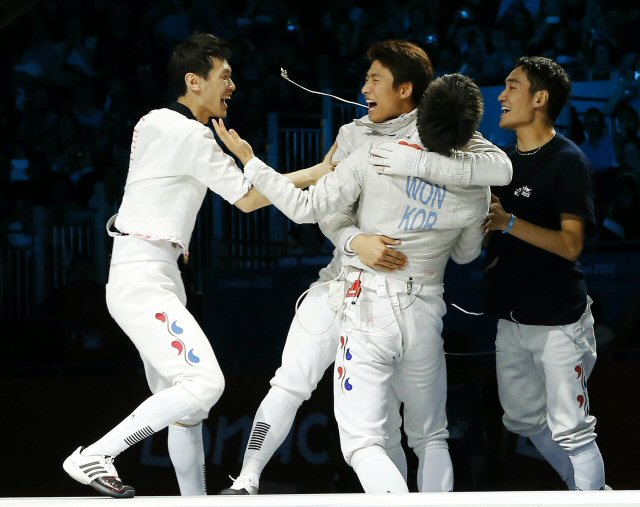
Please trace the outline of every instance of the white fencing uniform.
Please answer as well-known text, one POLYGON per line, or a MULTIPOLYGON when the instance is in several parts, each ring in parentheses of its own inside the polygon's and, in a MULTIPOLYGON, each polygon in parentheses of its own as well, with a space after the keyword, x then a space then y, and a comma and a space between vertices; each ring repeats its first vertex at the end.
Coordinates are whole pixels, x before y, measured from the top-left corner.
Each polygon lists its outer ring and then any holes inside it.
MULTIPOLYGON (((257 411, 246 451, 240 476, 248 478, 256 487, 263 468, 286 437, 292 425, 297 410, 303 401, 309 398, 326 371, 334 362, 338 337, 341 325, 338 311, 328 309, 329 281, 338 277, 342 267, 337 248, 330 263, 319 272, 319 279, 314 283, 300 305, 289 329, 282 356, 282 362, 270 382, 272 387, 257 411)), ((366 117, 341 127, 336 140, 338 145, 334 160, 342 160, 359 146, 370 143, 371 137, 385 141, 409 136, 415 129, 416 110, 384 123, 372 123, 366 117)), ((387 425, 388 439, 385 443, 387 450, 399 470, 406 477, 406 460, 401 445, 401 428, 400 404, 396 397, 389 401, 395 406, 387 425)), ((327 216, 320 225, 324 233, 331 238, 337 238, 359 232, 352 212, 327 216)))
MULTIPOLYGON (((385 420, 388 413, 386 402, 388 392, 392 390, 404 404, 408 415, 404 424, 413 446, 446 445, 446 376, 440 331, 445 308, 441 298, 444 268, 450 256, 458 262, 470 262, 480 253, 482 236, 480 226, 488 209, 489 191, 487 187, 449 187, 436 185, 415 177, 381 176, 368 167, 368 146, 364 146, 306 192, 295 189, 286 180, 255 157, 245 165, 245 175, 277 207, 296 222, 313 222, 330 212, 346 208, 359 199, 356 222, 364 233, 388 235, 402 242, 398 249, 408 256, 409 262, 406 268, 382 275, 363 265, 357 257, 343 257, 343 265, 349 266, 348 276, 353 278, 354 268, 366 272, 361 277, 363 292, 353 305, 348 300, 341 339, 350 341, 351 347, 338 352, 336 363, 336 412, 345 459, 355 468, 367 492, 403 491, 397 476, 384 458, 385 420), (372 456, 388 473, 389 481, 371 481, 357 469, 372 456), (363 382, 357 386, 344 370, 348 364, 363 382), (439 357, 428 370, 419 366, 439 357)), ((496 148, 478 135, 475 140, 492 151, 496 148)))
POLYGON ((232 203, 244 196, 251 186, 230 156, 226 155, 216 143, 211 130, 196 120, 186 106, 177 103, 170 107, 152 111, 141 119, 134 129, 129 170, 119 213, 108 221, 108 231, 115 237, 106 294, 107 306, 112 316, 138 349, 143 362, 148 383, 153 395, 136 408, 133 413, 108 433, 83 451, 88 455, 100 454, 114 457, 132 445, 169 425, 169 449, 172 460, 180 460, 175 469, 182 494, 206 494, 204 483, 204 458, 200 423, 222 394, 224 379, 210 342, 186 307, 186 295, 177 262, 180 254, 188 255, 189 242, 198 213, 208 188, 232 203))
POLYGON ((217 144, 210 129, 192 118, 171 109, 153 110, 141 119, 134 129, 129 170, 122 202, 115 220, 116 229, 123 235, 115 238, 107 291, 107 304, 112 315, 141 353, 152 393, 179 383, 201 401, 194 414, 189 414, 193 423, 202 420, 223 392, 224 380, 209 341, 186 308, 186 296, 177 264, 178 254, 188 255, 188 246, 198 212, 209 188, 232 204, 245 195, 251 186, 230 156, 226 155, 217 144), (203 382, 194 372, 203 370, 216 381, 203 382))

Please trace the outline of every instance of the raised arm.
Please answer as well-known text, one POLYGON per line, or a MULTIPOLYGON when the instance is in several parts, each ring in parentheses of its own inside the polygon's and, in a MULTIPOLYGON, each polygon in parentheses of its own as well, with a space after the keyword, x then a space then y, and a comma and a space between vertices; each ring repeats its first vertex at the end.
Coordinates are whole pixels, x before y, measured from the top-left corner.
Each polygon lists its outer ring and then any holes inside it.
MULTIPOLYGON (((366 165, 366 159, 361 163, 357 163, 357 159, 350 160, 349 164, 343 163, 307 190, 297 189, 289 178, 275 171, 254 155, 250 145, 233 130, 227 131, 223 123, 214 121, 214 127, 221 140, 244 164, 245 177, 252 182, 256 190, 266 198, 289 218, 298 223, 314 223, 328 214, 346 209, 358 199, 361 189, 364 165, 366 165)), ((322 171, 327 165, 332 166, 327 160, 332 155, 328 153, 323 162, 308 169, 313 172, 322 171)), ((366 153, 362 152, 361 159, 366 153)))
POLYGON ((371 149, 369 160, 379 174, 411 176, 422 178, 433 183, 463 186, 473 185, 484 186, 502 186, 508 184, 512 177, 512 165, 506 153, 485 139, 480 133, 476 132, 465 147, 461 150, 453 150, 449 156, 420 149, 418 145, 399 141, 386 142, 371 149))
MULTIPOLYGON (((305 188, 310 186, 316 184, 319 179, 326 174, 333 171, 335 164, 331 160, 338 146, 334 144, 324 158, 322 162, 311 167, 288 173, 283 176, 289 180, 296 188, 305 188)), ((232 130, 231 133, 227 131, 221 119, 217 123, 214 119, 213 124, 216 131, 221 138, 240 160, 244 165, 249 160, 254 157, 253 151, 250 145, 244 141, 232 130), (233 149, 228 145, 233 144, 233 149), (222 137, 226 137, 226 142, 222 137), (235 140, 232 134, 235 134, 235 140)), ((270 200, 262 194, 253 186, 243 197, 234 203, 237 208, 246 213, 247 213, 271 204, 270 200)))

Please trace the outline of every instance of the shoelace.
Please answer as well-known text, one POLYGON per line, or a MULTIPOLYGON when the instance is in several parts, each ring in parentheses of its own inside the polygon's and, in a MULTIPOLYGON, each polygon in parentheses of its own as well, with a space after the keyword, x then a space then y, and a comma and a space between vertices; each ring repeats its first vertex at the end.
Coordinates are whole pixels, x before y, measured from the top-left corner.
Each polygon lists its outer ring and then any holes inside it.
POLYGON ((117 472, 113 463, 115 458, 111 456, 104 456, 104 467, 107 471, 108 472, 113 475, 113 477, 120 481, 120 479, 118 476, 117 472))

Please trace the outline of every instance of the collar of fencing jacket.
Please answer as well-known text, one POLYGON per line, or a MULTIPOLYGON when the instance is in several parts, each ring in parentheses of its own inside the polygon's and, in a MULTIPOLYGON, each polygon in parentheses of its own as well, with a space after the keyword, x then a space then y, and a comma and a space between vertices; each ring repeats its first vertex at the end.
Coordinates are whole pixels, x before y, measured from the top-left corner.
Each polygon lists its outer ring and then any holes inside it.
POLYGON ((360 119, 354 120, 354 123, 359 126, 364 126, 376 133, 382 135, 391 135, 415 121, 417 114, 417 109, 413 109, 412 111, 403 114, 393 119, 384 122, 376 123, 372 122, 369 118, 368 115, 360 119))

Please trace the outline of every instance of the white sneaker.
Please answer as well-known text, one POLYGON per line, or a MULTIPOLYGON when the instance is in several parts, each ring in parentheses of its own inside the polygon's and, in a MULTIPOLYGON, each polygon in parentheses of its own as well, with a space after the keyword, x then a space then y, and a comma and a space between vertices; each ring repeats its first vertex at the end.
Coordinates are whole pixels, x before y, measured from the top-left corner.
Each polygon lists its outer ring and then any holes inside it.
POLYGON ((241 476, 236 479, 230 476, 230 477, 234 482, 230 488, 226 488, 220 491, 219 495, 254 495, 258 494, 258 485, 253 482, 250 478, 241 476))
POLYGON ((113 464, 113 457, 102 455, 95 455, 85 456, 81 454, 83 447, 80 447, 63 462, 63 468, 72 478, 85 485, 89 485, 99 492, 106 495, 117 498, 130 498, 135 495, 135 491, 133 487, 123 484, 113 464))

